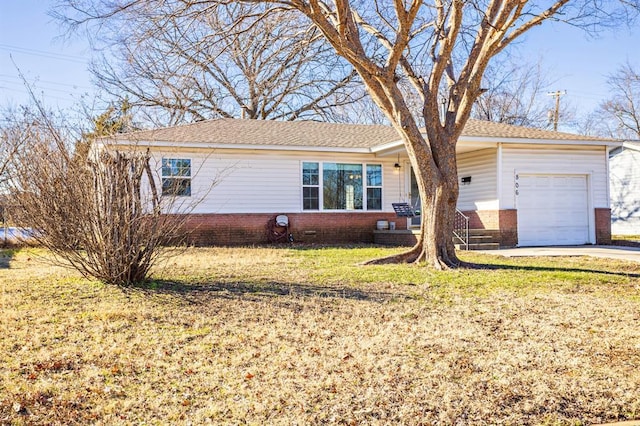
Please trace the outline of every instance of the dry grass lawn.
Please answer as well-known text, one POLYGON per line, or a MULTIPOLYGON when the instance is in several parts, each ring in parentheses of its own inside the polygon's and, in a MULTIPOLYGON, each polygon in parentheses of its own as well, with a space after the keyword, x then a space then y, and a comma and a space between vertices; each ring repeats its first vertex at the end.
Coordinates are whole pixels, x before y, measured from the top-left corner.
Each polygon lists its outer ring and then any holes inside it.
POLYGON ((413 266, 358 266, 358 262, 394 251, 372 247, 302 248, 190 249, 156 270, 155 281, 145 288, 125 291, 81 278, 75 273, 45 264, 46 253, 30 250, 0 252, 0 425, 45 424, 242 424, 305 425, 309 424, 580 425, 640 418, 640 264, 589 258, 507 259, 464 252, 463 259, 485 265, 486 269, 436 273, 413 266))

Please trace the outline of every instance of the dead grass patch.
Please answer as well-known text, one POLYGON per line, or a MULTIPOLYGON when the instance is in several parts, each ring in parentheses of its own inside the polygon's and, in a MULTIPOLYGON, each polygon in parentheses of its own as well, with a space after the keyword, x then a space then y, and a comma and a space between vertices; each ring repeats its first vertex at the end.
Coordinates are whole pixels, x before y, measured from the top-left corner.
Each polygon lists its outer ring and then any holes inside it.
POLYGON ((640 418, 640 271, 637 264, 588 258, 504 259, 465 252, 464 259, 487 265, 487 269, 434 273, 418 267, 390 265, 361 267, 359 261, 393 251, 372 247, 350 248, 302 248, 190 249, 157 270, 156 281, 141 289, 123 290, 82 279, 75 274, 40 263, 30 250, 14 251, 0 273, 0 424, 165 424, 169 423, 214 424, 527 424, 574 425, 640 418))

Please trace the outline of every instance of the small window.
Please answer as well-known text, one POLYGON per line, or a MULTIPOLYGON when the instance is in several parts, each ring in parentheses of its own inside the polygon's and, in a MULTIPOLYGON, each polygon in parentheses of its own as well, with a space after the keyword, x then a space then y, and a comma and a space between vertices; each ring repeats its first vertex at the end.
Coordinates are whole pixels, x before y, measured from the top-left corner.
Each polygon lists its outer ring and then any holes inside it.
POLYGON ((303 164, 302 178, 303 192, 303 210, 319 210, 319 163, 305 162, 303 164))
POLYGON ((366 181, 367 187, 367 210, 382 210, 382 165, 366 165, 367 177, 366 181))
POLYGON ((163 158, 162 163, 162 195, 183 196, 191 196, 191 159, 169 159, 163 158))

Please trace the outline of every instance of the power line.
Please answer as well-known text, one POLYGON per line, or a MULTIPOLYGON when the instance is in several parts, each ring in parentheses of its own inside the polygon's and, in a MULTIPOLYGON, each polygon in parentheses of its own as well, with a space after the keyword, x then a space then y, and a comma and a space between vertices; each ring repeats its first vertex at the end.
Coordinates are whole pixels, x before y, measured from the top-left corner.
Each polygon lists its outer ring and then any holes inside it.
MULTIPOLYGON (((37 85, 43 83, 49 85, 65 86, 74 88, 92 90, 92 88, 87 86, 83 86, 75 84, 65 83, 56 82, 48 80, 34 79, 34 83, 37 85)), ((0 81, 3 81, 7 83, 14 84, 23 84, 23 80, 19 77, 7 74, 0 74, 0 81), (8 81, 3 79, 7 78, 16 81, 8 81)))
MULTIPOLYGON (((44 97, 58 100, 69 101, 71 96, 72 99, 73 97, 74 93, 70 93, 66 91, 61 91, 69 94, 69 97, 64 97, 46 94, 45 92, 38 93, 38 94, 42 94, 44 97)), ((28 95, 30 93, 25 89, 17 89, 5 86, 0 86, 0 89, 4 89, 3 90, 15 92, 28 95)), ((49 90, 53 90, 60 91, 60 90, 53 89, 49 89, 49 90)))
MULTIPOLYGON (((31 85, 33 90, 36 91, 52 91, 56 92, 72 94, 75 93, 71 90, 58 88, 53 88, 44 86, 36 85, 31 85)), ((0 79, 0 83, 3 83, 13 85, 21 85, 18 83, 0 79)), ((84 89, 78 89, 78 90, 82 91, 84 89)), ((17 90, 19 89, 14 89, 17 90)))
POLYGON ((81 64, 87 64, 88 59, 76 56, 69 55, 58 53, 49 52, 33 49, 25 48, 3 44, 0 44, 0 50, 3 50, 12 52, 25 54, 59 60, 78 63, 81 64))

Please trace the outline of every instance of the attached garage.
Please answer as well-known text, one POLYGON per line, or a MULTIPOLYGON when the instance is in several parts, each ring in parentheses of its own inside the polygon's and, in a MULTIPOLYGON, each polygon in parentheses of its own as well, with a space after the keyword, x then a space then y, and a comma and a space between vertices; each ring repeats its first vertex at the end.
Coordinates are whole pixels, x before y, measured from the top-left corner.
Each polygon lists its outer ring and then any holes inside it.
POLYGON ((516 176, 516 193, 518 232, 518 246, 577 245, 590 243, 590 219, 588 175, 541 174, 521 174, 516 176))

